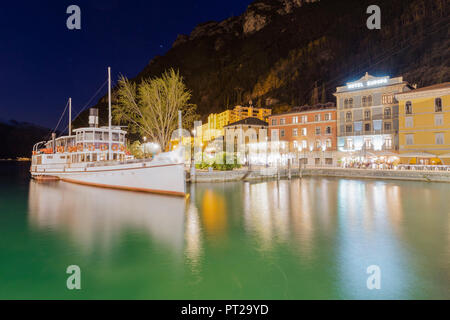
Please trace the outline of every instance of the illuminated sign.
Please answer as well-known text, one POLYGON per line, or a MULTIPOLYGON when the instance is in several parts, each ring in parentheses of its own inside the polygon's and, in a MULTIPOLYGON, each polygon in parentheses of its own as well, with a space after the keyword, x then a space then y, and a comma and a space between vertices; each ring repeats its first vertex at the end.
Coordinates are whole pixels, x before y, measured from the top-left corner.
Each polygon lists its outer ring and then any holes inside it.
POLYGON ((385 77, 385 78, 370 80, 369 80, 365 82, 358 82, 348 83, 347 86, 348 89, 355 89, 359 88, 370 87, 383 84, 387 84, 388 82, 388 77, 385 77))

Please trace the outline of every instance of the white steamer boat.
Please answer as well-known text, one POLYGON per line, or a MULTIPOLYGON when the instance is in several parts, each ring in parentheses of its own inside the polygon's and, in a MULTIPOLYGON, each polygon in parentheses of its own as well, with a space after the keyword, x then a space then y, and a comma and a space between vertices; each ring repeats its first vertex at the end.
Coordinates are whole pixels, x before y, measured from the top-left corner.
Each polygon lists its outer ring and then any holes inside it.
POLYGON ((75 129, 72 135, 71 124, 71 100, 69 100, 69 135, 57 138, 53 132, 51 140, 36 143, 33 148, 32 162, 30 171, 33 178, 39 180, 60 180, 68 182, 99 187, 182 196, 186 193, 184 162, 184 148, 179 148, 175 151, 158 154, 151 159, 136 160, 126 151, 126 131, 111 125, 111 99, 110 70, 108 67, 109 89, 109 127, 98 127, 98 109, 90 109, 89 127, 75 129))

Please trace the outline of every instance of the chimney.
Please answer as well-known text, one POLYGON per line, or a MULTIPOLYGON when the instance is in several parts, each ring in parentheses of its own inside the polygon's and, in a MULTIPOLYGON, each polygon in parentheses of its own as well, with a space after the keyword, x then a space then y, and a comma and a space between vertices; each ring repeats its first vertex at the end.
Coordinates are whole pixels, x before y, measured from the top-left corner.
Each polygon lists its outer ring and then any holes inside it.
POLYGON ((89 111, 89 126, 97 128, 98 126, 98 109, 96 108, 91 108, 89 111))

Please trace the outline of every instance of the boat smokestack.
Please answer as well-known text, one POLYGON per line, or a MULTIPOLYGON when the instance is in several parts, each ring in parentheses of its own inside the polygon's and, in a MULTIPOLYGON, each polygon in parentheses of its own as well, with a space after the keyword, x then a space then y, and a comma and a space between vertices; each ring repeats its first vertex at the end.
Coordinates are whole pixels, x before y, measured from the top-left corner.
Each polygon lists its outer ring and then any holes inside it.
POLYGON ((89 111, 89 126, 97 128, 98 126, 99 119, 98 118, 98 109, 96 108, 91 108, 89 111))

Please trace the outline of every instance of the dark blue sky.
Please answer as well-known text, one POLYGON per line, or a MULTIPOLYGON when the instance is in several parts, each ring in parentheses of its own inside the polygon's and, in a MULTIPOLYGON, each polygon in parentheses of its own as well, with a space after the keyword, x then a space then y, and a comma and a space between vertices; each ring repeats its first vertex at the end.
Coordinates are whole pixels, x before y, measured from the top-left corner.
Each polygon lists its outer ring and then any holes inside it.
MULTIPOLYGON (((160 1, 144 0, 127 0, 54 1, 3 1, 0 10, 0 120, 15 119, 19 121, 26 121, 54 128, 69 96, 73 98, 74 113, 81 109, 105 80, 108 64, 112 67, 113 80, 117 79, 119 73, 131 78, 142 70, 155 55, 161 55, 168 51, 179 33, 189 34, 197 24, 211 20, 222 20, 232 15, 240 15, 252 0, 232 0, 222 1, 200 0, 189 1, 173 0, 160 1), (81 30, 72 31, 67 29, 66 24, 67 17, 66 8, 74 3, 81 8, 81 30)), ((97 103, 100 94, 92 103, 97 103)), ((101 94, 107 93, 104 89, 101 94)))

